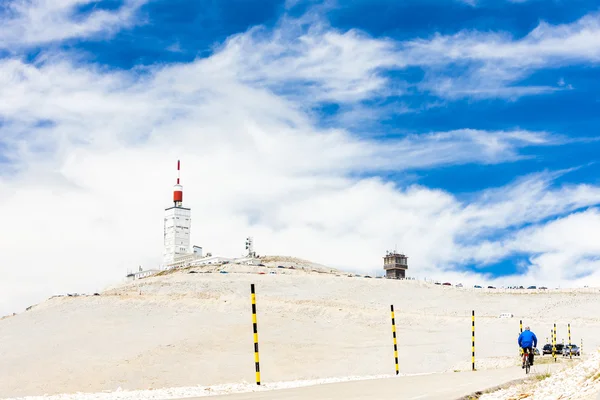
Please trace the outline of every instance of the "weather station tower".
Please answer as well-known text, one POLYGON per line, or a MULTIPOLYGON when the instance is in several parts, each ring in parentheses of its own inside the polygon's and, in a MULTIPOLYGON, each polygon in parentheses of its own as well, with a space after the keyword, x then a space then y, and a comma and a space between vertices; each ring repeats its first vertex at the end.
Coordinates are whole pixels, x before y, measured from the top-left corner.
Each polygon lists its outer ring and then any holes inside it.
POLYGON ((174 187, 173 196, 173 206, 165 209, 164 226, 164 240, 163 265, 174 262, 177 258, 191 254, 190 238, 191 228, 191 209, 183 206, 183 188, 180 182, 180 162, 178 159, 177 164, 177 182, 174 187))

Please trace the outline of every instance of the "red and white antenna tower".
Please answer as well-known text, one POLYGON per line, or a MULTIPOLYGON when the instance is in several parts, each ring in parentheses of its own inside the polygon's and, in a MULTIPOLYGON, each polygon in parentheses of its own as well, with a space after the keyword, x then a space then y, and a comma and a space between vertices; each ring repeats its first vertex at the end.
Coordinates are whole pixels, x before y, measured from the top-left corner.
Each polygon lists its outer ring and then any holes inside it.
POLYGON ((173 199, 175 207, 182 207, 183 193, 183 188, 181 184, 180 183, 180 160, 178 160, 177 163, 177 182, 175 186, 174 187, 173 199))

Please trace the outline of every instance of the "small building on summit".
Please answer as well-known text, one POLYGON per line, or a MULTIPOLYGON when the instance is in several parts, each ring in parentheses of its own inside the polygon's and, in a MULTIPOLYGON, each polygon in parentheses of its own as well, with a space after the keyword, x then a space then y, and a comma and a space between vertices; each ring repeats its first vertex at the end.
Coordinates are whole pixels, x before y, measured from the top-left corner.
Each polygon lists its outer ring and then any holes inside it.
POLYGON ((406 271, 408 268, 408 263, 407 261, 408 257, 403 254, 400 254, 395 251, 387 251, 384 259, 384 263, 385 277, 388 279, 406 279, 406 271))
POLYGON ((143 270, 141 266, 140 266, 138 272, 134 272, 128 271, 128 274, 126 275, 126 279, 130 281, 132 280, 136 280, 145 278, 153 275, 161 271, 154 269, 147 270, 143 270))

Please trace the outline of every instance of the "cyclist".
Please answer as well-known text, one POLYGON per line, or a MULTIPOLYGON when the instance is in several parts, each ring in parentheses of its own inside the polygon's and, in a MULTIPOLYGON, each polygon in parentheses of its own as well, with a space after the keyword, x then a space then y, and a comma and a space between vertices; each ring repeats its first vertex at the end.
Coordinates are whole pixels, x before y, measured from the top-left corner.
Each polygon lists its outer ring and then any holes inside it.
MULTIPOLYGON (((537 347, 537 338, 535 334, 530 331, 530 327, 526 326, 523 332, 519 335, 518 339, 518 343, 525 353, 526 348, 529 352, 529 360, 531 366, 534 362, 534 348, 537 347)), ((525 368, 525 362, 523 361, 522 368, 525 368)))

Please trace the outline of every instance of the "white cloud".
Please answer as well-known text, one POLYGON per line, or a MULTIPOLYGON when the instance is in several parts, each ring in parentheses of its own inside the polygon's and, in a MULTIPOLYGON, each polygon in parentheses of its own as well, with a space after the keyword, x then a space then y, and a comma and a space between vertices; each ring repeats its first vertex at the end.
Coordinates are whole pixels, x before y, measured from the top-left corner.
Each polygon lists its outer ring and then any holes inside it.
POLYGON ((136 11, 148 0, 125 0, 121 7, 113 11, 94 8, 84 16, 77 16, 77 8, 98 2, 95 0, 9 0, 0 6, 0 48, 12 50, 23 47, 33 46, 61 41, 74 38, 89 38, 100 34, 109 35, 122 28, 132 26, 136 11))
MULTIPOLYGON (((516 38, 507 32, 494 32, 465 29, 453 34, 444 35, 436 33, 430 37, 396 41, 384 38, 372 38, 357 30, 341 31, 332 28, 323 17, 324 11, 336 6, 334 1, 311 7, 301 18, 283 17, 274 32, 257 26, 248 32, 231 37, 224 46, 226 50, 220 53, 219 68, 225 68, 244 82, 267 85, 273 89, 288 90, 294 82, 305 89, 318 86, 311 98, 303 97, 304 101, 333 101, 341 103, 350 103, 377 96, 410 96, 412 85, 398 80, 393 81, 379 72, 383 70, 402 70, 408 67, 421 67, 425 73, 424 79, 416 84, 418 94, 425 91, 447 99, 469 98, 504 98, 513 100, 525 96, 538 95, 573 89, 571 85, 560 85, 553 81, 542 84, 523 84, 523 80, 538 71, 576 65, 597 65, 600 60, 600 13, 591 13, 571 23, 553 25, 543 21, 524 37, 516 38)), ((468 5, 477 6, 476 2, 467 0, 468 5)), ((289 2, 288 8, 295 6, 297 2, 289 2)))
POLYGON ((464 30, 452 35, 435 34, 432 38, 412 40, 404 43, 403 53, 407 64, 423 66, 428 73, 427 79, 422 87, 435 92, 444 97, 519 97, 525 95, 545 93, 563 89, 557 86, 518 86, 519 81, 540 69, 556 68, 569 65, 589 64, 597 65, 600 60, 600 14, 593 13, 569 24, 553 25, 543 21, 525 37, 516 39, 507 33, 483 32, 464 30), (452 68, 451 77, 448 71, 452 68))
POLYGON ((350 102, 369 98, 384 91, 389 95, 401 93, 401 87, 391 91, 391 82, 380 74, 380 70, 403 66, 397 57, 396 44, 390 40, 373 39, 355 30, 340 32, 330 27, 315 12, 304 15, 301 19, 283 18, 276 29, 272 31, 259 27, 252 29, 248 32, 236 35, 228 39, 221 53, 215 57, 215 61, 220 66, 235 74, 243 82, 267 85, 276 89, 284 90, 294 84, 310 89, 313 85, 318 87, 313 92, 314 100, 327 101, 350 102))
MULTIPOLYGON (((411 66, 421 67, 425 72, 425 79, 417 85, 421 89, 449 99, 466 97, 516 99, 524 96, 544 94, 573 88, 552 83, 534 85, 520 83, 537 71, 576 65, 597 65, 600 61, 600 13, 591 13, 571 23, 553 25, 543 21, 524 37, 516 38, 507 32, 494 32, 465 29, 453 34, 444 35, 437 33, 427 38, 410 39, 402 42, 367 37, 356 31, 341 32, 330 29, 317 10, 298 20, 285 19, 278 32, 265 41, 262 30, 255 31, 262 49, 255 54, 245 48, 255 49, 257 44, 252 35, 243 35, 231 41, 230 45, 239 55, 236 60, 248 60, 247 77, 263 81, 298 80, 309 84, 320 78, 329 85, 329 91, 321 92, 317 100, 355 101, 373 94, 400 95, 406 92, 406 85, 398 84, 391 89, 388 80, 375 72, 381 69, 401 69, 411 66), (347 78, 354 78, 345 86, 347 78)), ((473 7, 480 5, 475 0, 459 0, 473 7)))
MULTIPOLYGON (((339 33, 321 25, 308 33, 284 28, 271 35, 254 31, 234 37, 213 56, 189 63, 118 72, 74 64, 62 54, 48 53, 31 65, 15 58, 0 59, 0 115, 5 122, 0 128, 1 141, 10 148, 11 165, 18 173, 0 173, 0 215, 2 235, 0 254, 1 291, 0 315, 56 293, 97 290, 140 265, 153 268, 161 259, 163 208, 169 205, 176 158, 183 161, 184 202, 193 208, 193 241, 214 253, 235 256, 244 250, 242 242, 249 233, 255 237, 258 253, 300 256, 336 266, 372 271, 381 269, 381 255, 394 244, 409 254, 414 275, 437 274, 455 264, 493 260, 517 250, 504 228, 519 229, 528 222, 544 224, 544 220, 600 203, 599 188, 581 185, 552 189, 552 176, 540 174, 462 201, 446 192, 415 185, 400 188, 379 178, 358 178, 354 175, 469 163, 498 163, 521 159, 523 147, 557 145, 566 139, 552 133, 519 130, 491 131, 466 129, 406 135, 386 141, 356 137, 343 128, 322 129, 304 104, 314 97, 348 102, 384 94, 388 85, 379 70, 394 63, 389 42, 366 38, 356 33, 339 33), (492 234, 499 238, 480 246, 476 239, 492 234), (310 88, 286 87, 286 83, 309 82, 310 88), (265 82, 277 82, 277 87, 265 87, 265 82)), ((540 271, 554 266, 538 259, 540 271)), ((448 272, 446 276, 469 278, 468 274, 448 272)))
MULTIPOLYGON (((553 286, 596 286, 600 280, 600 247, 595 239, 600 231, 600 212, 597 208, 586 210, 555 219, 543 224, 535 225, 521 230, 508 238, 504 244, 504 248, 511 253, 522 253, 531 254, 529 261, 531 265, 522 279, 532 282, 541 281, 551 282, 553 286)), ((508 277, 502 280, 507 282, 516 279, 508 277)))
POLYGON ((316 8, 300 19, 284 18, 274 33, 261 28, 231 38, 226 45, 228 51, 223 53, 222 65, 237 71, 238 77, 246 82, 267 84, 275 88, 279 85, 296 82, 300 85, 319 85, 312 98, 316 101, 351 102, 368 98, 374 95, 387 96, 409 95, 406 83, 390 81, 378 71, 401 69, 413 66, 421 67, 425 72, 425 79, 418 84, 419 88, 449 99, 465 97, 516 99, 523 96, 545 94, 573 88, 551 82, 542 85, 521 84, 522 80, 540 70, 576 65, 597 65, 600 60, 600 13, 591 13, 571 23, 552 25, 543 21, 523 38, 515 38, 507 32, 483 32, 466 29, 451 35, 434 34, 431 38, 412 39, 401 42, 385 39, 374 39, 354 30, 343 32, 331 28, 316 8))
MULTIPOLYGON (((506 34, 463 31, 450 36, 437 35, 432 39, 427 41, 423 40, 414 41, 408 46, 413 52, 413 57, 426 57, 421 63, 430 64, 436 64, 463 60, 504 62, 513 67, 527 67, 546 66, 550 63, 555 65, 571 61, 576 62, 585 61, 596 62, 600 61, 600 40, 597 35, 600 28, 600 14, 589 14, 570 24, 552 25, 543 21, 525 37, 515 40, 506 34), (444 54, 445 59, 440 59, 439 54, 444 54)), ((502 70, 498 73, 507 73, 502 70)))
MULTIPOLYGON (((519 148, 527 146, 560 144, 564 139, 544 132, 460 130, 438 133, 410 135, 383 143, 370 140, 360 140, 341 130, 315 132, 310 119, 293 103, 259 88, 240 84, 226 72, 220 75, 212 60, 202 60, 190 65, 169 67, 139 78, 132 74, 116 73, 105 73, 83 68, 76 69, 63 61, 56 63, 50 62, 37 66, 14 60, 0 61, 2 71, 0 111, 13 123, 5 128, 4 141, 19 150, 11 155, 21 160, 35 160, 40 148, 58 149, 78 142, 101 148, 113 144, 115 140, 127 143, 141 140, 162 140, 161 135, 151 132, 164 124, 176 125, 181 122, 201 116, 206 123, 221 123, 218 118, 221 113, 232 114, 239 113, 260 125, 264 119, 285 127, 285 132, 277 133, 277 137, 285 137, 287 141, 271 143, 284 147, 273 153, 271 147, 264 144, 270 139, 251 124, 241 127, 251 135, 246 139, 239 133, 230 133, 255 151, 269 155, 273 163, 285 162, 310 171, 324 167, 343 170, 371 170, 400 169, 469 162, 500 162, 519 158, 519 148), (309 151, 314 147, 336 147, 336 152, 326 159, 307 165, 301 161, 297 163, 278 155, 305 148, 309 151), (52 126, 37 126, 38 121, 54 121, 52 126), (25 131, 29 131, 26 142, 19 140, 25 131), (208 104, 208 99, 216 100, 208 104)), ((217 147, 222 140, 217 139, 210 144, 217 147)))
MULTIPOLYGON (((477 0, 456 0, 456 1, 475 7, 479 5, 494 4, 499 2, 499 0, 484 0, 482 4, 477 0)), ((536 1, 534 0, 504 0, 505 2, 510 3, 515 3, 519 4, 528 2, 529 1, 536 1)))

